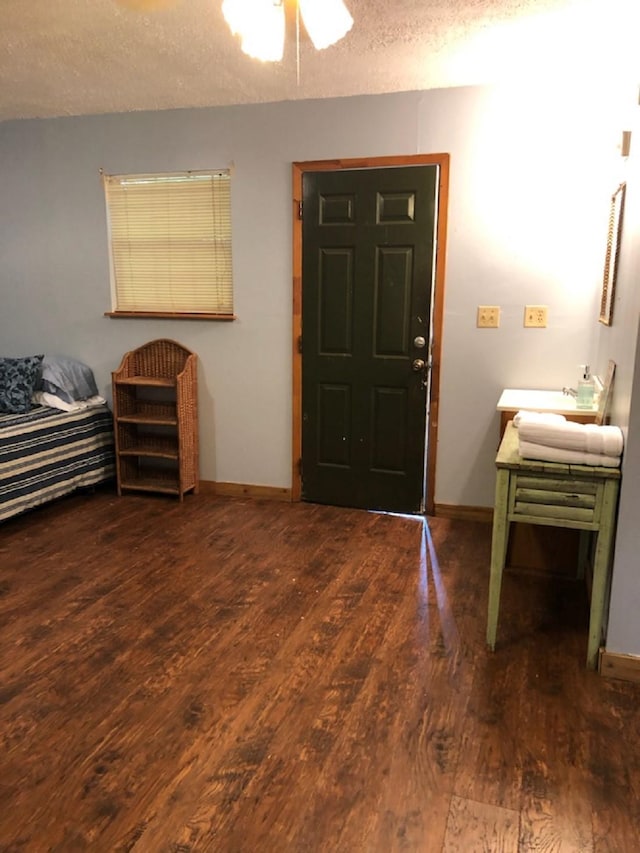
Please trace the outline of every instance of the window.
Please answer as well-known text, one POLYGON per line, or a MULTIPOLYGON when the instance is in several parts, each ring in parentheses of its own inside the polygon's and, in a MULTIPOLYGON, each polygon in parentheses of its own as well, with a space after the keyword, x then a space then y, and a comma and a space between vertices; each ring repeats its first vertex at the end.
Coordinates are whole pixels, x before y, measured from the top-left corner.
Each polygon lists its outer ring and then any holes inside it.
POLYGON ((231 245, 230 173, 226 170, 150 175, 103 175, 108 217, 111 264, 112 315, 173 315, 233 319, 233 291, 231 245))

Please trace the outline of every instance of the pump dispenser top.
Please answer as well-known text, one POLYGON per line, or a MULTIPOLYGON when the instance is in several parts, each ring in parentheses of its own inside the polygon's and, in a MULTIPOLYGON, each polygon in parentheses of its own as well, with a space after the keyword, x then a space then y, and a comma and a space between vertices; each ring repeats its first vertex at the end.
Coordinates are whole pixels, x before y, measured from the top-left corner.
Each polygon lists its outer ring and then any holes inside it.
POLYGON ((581 377, 578 382, 576 402, 576 408, 581 409, 593 409, 595 393, 595 383, 590 371, 590 367, 588 364, 580 365, 581 377))

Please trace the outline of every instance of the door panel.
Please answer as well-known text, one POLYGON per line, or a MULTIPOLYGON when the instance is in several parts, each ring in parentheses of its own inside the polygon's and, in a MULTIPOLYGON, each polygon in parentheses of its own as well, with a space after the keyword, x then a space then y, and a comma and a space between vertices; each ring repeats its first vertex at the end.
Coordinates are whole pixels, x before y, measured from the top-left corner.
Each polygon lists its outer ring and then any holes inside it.
POLYGON ((409 345, 409 337, 413 259, 411 247, 386 248, 377 248, 375 294, 375 326, 374 353, 375 357, 407 357, 409 345))
POLYGON ((408 407, 407 390, 403 388, 374 388, 373 393, 371 441, 371 460, 372 470, 381 473, 388 473, 403 474, 406 466, 406 415, 408 407))
POLYGON ((353 297, 354 293, 353 278, 353 251, 343 249, 337 250, 322 250, 319 260, 320 268, 318 286, 319 304, 318 309, 320 355, 352 355, 353 320, 353 297))
POLYGON ((319 384, 318 389, 318 402, 317 406, 318 424, 315 434, 318 442, 317 453, 317 464, 321 466, 340 466, 347 469, 350 465, 351 431, 351 388, 346 385, 341 386, 325 384, 319 384))
POLYGON ((307 500, 338 505, 409 512, 421 511, 424 498, 426 402, 426 371, 411 369, 415 358, 427 359, 427 350, 414 346, 415 336, 430 337, 430 308, 433 274, 435 210, 438 166, 308 172, 303 175, 302 328, 302 497, 307 500))

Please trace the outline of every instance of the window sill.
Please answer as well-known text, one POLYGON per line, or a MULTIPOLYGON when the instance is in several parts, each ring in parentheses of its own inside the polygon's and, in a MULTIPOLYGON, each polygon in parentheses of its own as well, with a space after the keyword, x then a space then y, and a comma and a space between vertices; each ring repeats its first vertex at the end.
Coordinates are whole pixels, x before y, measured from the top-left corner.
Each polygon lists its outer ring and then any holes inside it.
POLYGON ((111 318, 142 319, 162 319, 185 320, 227 321, 233 321, 237 319, 236 315, 200 313, 154 312, 114 311, 112 312, 105 312, 104 316, 111 318))

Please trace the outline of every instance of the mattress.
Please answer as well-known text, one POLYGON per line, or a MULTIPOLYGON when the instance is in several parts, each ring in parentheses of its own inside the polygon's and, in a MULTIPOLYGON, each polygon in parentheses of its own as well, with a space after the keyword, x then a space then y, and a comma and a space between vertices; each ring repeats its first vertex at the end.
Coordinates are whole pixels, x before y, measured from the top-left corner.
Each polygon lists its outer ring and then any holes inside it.
POLYGON ((89 487, 113 478, 115 474, 113 424, 111 412, 105 404, 72 412, 65 412, 41 405, 24 414, 0 415, 0 521, 83 487, 89 487))

